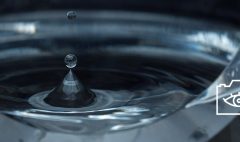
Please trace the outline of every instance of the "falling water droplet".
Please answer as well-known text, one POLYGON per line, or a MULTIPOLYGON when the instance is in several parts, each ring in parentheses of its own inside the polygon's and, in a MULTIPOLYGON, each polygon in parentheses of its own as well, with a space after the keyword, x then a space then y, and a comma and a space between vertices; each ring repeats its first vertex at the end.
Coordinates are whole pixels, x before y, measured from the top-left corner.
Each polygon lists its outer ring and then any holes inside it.
POLYGON ((77 18, 77 13, 74 11, 68 11, 67 13, 67 17, 69 20, 73 20, 77 18))
POLYGON ((64 61, 66 65, 69 69, 74 68, 77 64, 77 57, 73 54, 69 54, 65 57, 64 61))

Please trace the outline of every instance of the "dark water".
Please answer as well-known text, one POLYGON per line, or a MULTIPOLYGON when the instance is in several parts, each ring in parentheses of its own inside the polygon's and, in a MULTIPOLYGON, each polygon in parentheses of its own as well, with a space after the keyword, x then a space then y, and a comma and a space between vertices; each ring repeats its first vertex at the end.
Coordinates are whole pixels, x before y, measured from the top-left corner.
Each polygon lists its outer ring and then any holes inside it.
MULTIPOLYGON (((0 111, 4 113, 9 114, 29 123, 34 126, 54 131, 77 133, 87 133, 117 131, 146 125, 166 117, 184 107, 185 104, 193 99, 214 81, 229 61, 226 57, 231 54, 223 50, 209 40, 207 29, 211 27, 209 24, 205 30, 203 24, 190 23, 181 21, 176 23, 167 18, 159 19, 150 16, 139 15, 134 18, 124 15, 117 17, 110 14, 108 18, 106 14, 96 16, 92 13, 88 16, 79 14, 77 19, 70 23, 66 22, 66 13, 45 14, 31 16, 18 16, 22 22, 16 22, 8 17, 4 21, 0 21, 0 34, 4 35, 0 42, 0 111), (44 100, 54 87, 59 85, 69 70, 65 67, 64 58, 69 53, 77 55, 78 63, 73 70, 78 79, 96 95, 94 102, 88 105, 79 107, 61 107, 48 104, 44 100), (201 31, 203 43, 199 43, 194 36, 198 37, 197 31, 201 31)), ((215 25, 211 29, 210 35, 220 42, 224 37, 215 25)))
POLYGON ((48 115, 47 120, 68 122, 69 121, 73 122, 81 120, 85 129, 80 131, 90 131, 97 130, 92 128, 99 121, 107 121, 108 127, 112 131, 144 125, 153 122, 178 110, 204 90, 217 76, 224 67, 226 63, 216 58, 202 54, 198 54, 189 52, 176 51, 167 49, 159 49, 154 47, 140 46, 122 46, 97 49, 97 47, 82 51, 80 50, 75 52, 78 58, 78 66, 73 70, 77 77, 96 95, 95 102, 88 106, 83 107, 71 108, 58 107, 50 105, 43 101, 47 94, 60 83, 68 71, 63 62, 64 56, 53 56, 32 57, 14 60, 10 59, 0 66, 2 66, 0 82, 1 86, 0 101, 1 110, 8 113, 43 120, 48 115))

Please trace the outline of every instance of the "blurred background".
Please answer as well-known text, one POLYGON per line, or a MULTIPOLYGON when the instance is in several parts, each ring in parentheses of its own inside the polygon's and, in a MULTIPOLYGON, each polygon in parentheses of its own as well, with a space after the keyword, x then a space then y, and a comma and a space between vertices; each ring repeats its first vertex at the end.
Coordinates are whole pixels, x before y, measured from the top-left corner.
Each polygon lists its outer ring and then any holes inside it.
POLYGON ((80 10, 114 10, 125 11, 123 10, 132 11, 140 11, 158 13, 162 13, 193 17, 198 18, 209 18, 217 20, 221 20, 230 22, 237 25, 240 21, 240 14, 239 16, 240 11, 239 6, 240 8, 240 1, 236 0, 176 0, 113 0, 115 1, 109 0, 90 0, 86 1, 72 0, 43 0, 39 1, 31 0, 21 0, 23 1, 15 0, 4 0, 0 2, 0 6, 1 14, 7 13, 28 11, 51 10, 55 9, 56 10, 67 9, 71 10, 75 9, 80 10))

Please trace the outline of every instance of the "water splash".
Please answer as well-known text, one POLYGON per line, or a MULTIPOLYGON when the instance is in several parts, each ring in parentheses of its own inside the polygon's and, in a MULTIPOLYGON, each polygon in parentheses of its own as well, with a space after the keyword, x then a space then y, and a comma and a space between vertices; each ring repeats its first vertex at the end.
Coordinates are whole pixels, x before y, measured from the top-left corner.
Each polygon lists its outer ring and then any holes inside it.
POLYGON ((54 89, 50 93, 45 99, 46 102, 51 105, 61 107, 71 107, 75 108, 76 107, 81 107, 90 104, 93 100, 94 96, 81 82, 76 76, 73 71, 77 64, 77 57, 73 54, 68 54, 65 58, 64 60, 66 64, 66 65, 69 69, 69 71, 59 86, 58 86, 54 89))

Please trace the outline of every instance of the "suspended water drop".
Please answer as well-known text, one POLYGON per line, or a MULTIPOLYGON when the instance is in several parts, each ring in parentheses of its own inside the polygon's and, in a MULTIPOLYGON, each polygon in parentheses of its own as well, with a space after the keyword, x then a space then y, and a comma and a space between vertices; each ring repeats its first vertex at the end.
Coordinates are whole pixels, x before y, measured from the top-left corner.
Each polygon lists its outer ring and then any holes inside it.
POLYGON ((73 54, 68 54, 65 58, 64 60, 66 64, 66 66, 70 69, 67 75, 66 75, 61 83, 61 84, 51 91, 45 99, 46 102, 51 105, 61 107, 73 107, 71 108, 85 106, 93 102, 94 97, 93 93, 84 86, 76 76, 72 70, 71 69, 75 67, 77 64, 77 57, 73 54))
POLYGON ((77 14, 76 11, 68 11, 67 13, 67 17, 69 20, 73 20, 77 18, 77 14))
POLYGON ((74 68, 77 64, 77 57, 73 54, 69 54, 65 57, 64 61, 67 67, 71 69, 72 68, 74 68))

